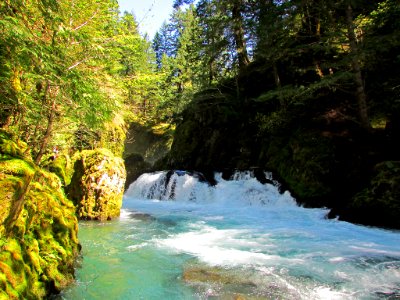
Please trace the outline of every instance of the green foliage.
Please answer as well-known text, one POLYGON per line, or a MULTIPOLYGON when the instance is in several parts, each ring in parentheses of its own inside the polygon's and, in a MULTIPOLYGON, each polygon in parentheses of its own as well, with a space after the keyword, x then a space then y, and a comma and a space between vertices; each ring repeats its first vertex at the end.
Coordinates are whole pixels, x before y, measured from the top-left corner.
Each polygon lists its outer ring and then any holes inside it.
POLYGON ((260 113, 256 115, 255 121, 258 125, 260 132, 260 134, 266 134, 277 135, 283 128, 287 127, 286 124, 289 123, 290 117, 289 115, 288 117, 288 112, 284 110, 280 110, 272 112, 271 113, 267 115, 261 114, 260 113))
POLYGON ((320 98, 318 97, 329 92, 334 92, 342 86, 347 81, 351 78, 350 72, 341 72, 339 73, 325 76, 320 80, 316 82, 311 83, 307 85, 296 85, 298 86, 288 85, 282 86, 279 88, 268 91, 262 94, 255 99, 255 101, 262 102, 267 102, 277 100, 282 107, 287 107, 291 105, 305 105, 309 104, 312 100, 320 98))
POLYGON ((115 118, 115 112, 121 108, 122 98, 121 86, 117 83, 115 69, 121 68, 120 56, 115 54, 119 50, 115 43, 120 36, 115 34, 118 23, 117 6, 115 1, 102 0, 94 1, 64 2, 30 2, 25 5, 18 1, 11 4, 7 1, 1 4, 0 9, 2 16, 1 21, 0 59, 2 66, 0 70, 0 80, 3 87, 0 91, 1 119, 1 126, 8 127, 30 145, 36 158, 40 160, 41 156, 55 145, 67 147, 71 147, 72 133, 82 126, 97 130, 102 129, 105 123, 115 118))

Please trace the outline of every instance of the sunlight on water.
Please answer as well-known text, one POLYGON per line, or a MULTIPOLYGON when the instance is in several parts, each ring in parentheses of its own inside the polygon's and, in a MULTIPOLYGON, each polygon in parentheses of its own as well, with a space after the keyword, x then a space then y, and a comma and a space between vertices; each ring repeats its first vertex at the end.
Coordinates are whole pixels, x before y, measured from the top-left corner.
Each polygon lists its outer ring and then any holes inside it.
POLYGON ((61 295, 65 299, 234 299, 239 296, 248 299, 400 299, 400 232, 365 227, 335 220, 324 219, 327 211, 322 209, 307 209, 297 206, 288 192, 281 194, 275 186, 268 184, 262 185, 249 173, 238 173, 232 181, 223 180, 220 174, 216 176, 218 184, 214 187, 202 182, 194 175, 160 172, 143 175, 131 185, 124 198, 124 208, 119 220, 101 224, 84 222, 80 224, 80 239, 83 245, 82 267, 77 269, 77 283, 61 295))

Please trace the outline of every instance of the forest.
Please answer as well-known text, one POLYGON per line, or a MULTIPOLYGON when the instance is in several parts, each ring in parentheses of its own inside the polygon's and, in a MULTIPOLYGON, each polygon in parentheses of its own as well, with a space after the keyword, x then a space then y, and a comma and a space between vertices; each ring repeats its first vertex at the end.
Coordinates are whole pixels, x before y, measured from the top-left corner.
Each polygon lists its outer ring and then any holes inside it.
POLYGON ((127 171, 126 187, 143 172, 165 169, 199 170, 211 183, 214 171, 222 171, 227 177, 235 170, 269 170, 305 207, 327 207, 332 209, 328 216, 363 224, 400 229, 400 149, 397 142, 400 135, 400 3, 396 0, 372 1, 350 0, 327 1, 317 0, 175 0, 172 13, 152 39, 141 35, 133 12, 121 12, 116 0, 3 0, 0 4, 0 169, 1 194, 0 259, 0 296, 38 298, 60 290, 70 282, 73 262, 79 247, 76 237, 76 218, 108 220, 111 215, 93 217, 84 213, 82 206, 76 214, 73 207, 80 204, 82 186, 75 185, 80 168, 96 160, 88 151, 98 151, 100 157, 115 157, 118 165, 127 171), (42 256, 38 245, 51 235, 49 227, 63 234, 53 242, 66 249, 57 251, 65 266, 52 267, 55 259, 42 256), (124 146, 132 140, 132 127, 155 135, 158 140, 141 153, 128 153, 124 146), (57 210, 59 224, 54 221, 54 210, 48 217, 41 209, 55 205, 54 201, 66 206, 57 210), (33 202, 42 192, 47 203, 33 202), (56 193, 45 189, 51 186, 59 187, 56 193), (30 271, 21 271, 25 263, 31 267, 30 271))
POLYGON ((118 138, 123 142, 122 127, 133 120, 149 123, 177 124, 183 110, 192 100, 196 93, 210 89, 231 89, 230 93, 246 104, 263 102, 265 109, 256 116, 263 130, 270 130, 287 121, 287 113, 293 106, 326 106, 325 118, 341 118, 357 124, 367 132, 390 125, 395 127, 398 101, 398 1, 298 1, 228 1, 223 4, 213 1, 200 1, 195 5, 187 1, 176 1, 170 20, 162 25, 152 41, 140 36, 134 16, 130 13, 119 14, 117 3, 112 1, 79 2, 37 1, 31 3, 5 1, 2 5, 1 76, 1 127, 14 133, 30 146, 34 155, 35 163, 39 164, 43 155, 55 146, 65 149, 82 149, 102 146, 114 148, 118 138), (339 106, 332 109, 334 98, 348 98, 339 106))

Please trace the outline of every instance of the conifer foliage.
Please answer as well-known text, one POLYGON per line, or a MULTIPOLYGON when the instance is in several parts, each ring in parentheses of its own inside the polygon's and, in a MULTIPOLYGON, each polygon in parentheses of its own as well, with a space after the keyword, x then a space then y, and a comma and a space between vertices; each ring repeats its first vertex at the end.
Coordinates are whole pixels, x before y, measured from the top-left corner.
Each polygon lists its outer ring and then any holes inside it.
POLYGON ((53 147, 76 148, 101 146, 102 134, 115 124, 121 125, 121 108, 127 104, 125 78, 147 68, 146 45, 144 39, 139 35, 136 22, 132 15, 119 16, 118 5, 115 0, 64 1, 46 0, 24 1, 7 1, 0 2, 0 126, 14 132, 31 146, 36 163, 40 162, 44 154, 49 152, 53 147))

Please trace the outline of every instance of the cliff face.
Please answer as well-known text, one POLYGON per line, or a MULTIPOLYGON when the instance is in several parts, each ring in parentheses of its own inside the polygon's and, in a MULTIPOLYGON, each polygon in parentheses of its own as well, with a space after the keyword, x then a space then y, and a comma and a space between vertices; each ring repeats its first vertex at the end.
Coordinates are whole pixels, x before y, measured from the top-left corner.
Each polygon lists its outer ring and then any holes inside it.
POLYGON ((0 136, 0 273, 0 299, 41 299, 52 293, 58 292, 73 280, 73 263, 79 251, 77 235, 78 229, 78 221, 75 215, 75 208, 72 202, 65 197, 59 177, 52 173, 34 166, 27 147, 24 143, 16 141, 11 135, 1 131, 0 136), (22 198, 23 200, 22 206, 18 207, 22 198))
MULTIPOLYGON (((207 173, 229 169, 247 169, 256 167, 274 172, 276 176, 292 193, 300 204, 309 207, 327 207, 332 208, 331 216, 358 223, 396 228, 400 228, 400 221, 396 216, 400 215, 400 199, 397 195, 398 191, 393 187, 399 184, 394 161, 400 160, 400 150, 394 141, 399 137, 399 130, 394 130, 389 126, 374 129, 368 133, 355 121, 357 117, 348 104, 352 99, 348 94, 323 90, 300 103, 295 102, 283 105, 274 96, 265 100, 262 89, 245 83, 241 88, 239 97, 231 92, 216 89, 205 91, 195 96, 193 101, 182 114, 182 120, 178 123, 170 152, 160 165, 165 168, 195 170, 207 173), (389 166, 394 167, 383 172, 381 166, 389 166)), ((245 82, 252 82, 250 73, 245 82)))
POLYGON ((135 122, 131 123, 128 131, 127 138, 125 141, 123 158, 124 158, 127 175, 125 185, 125 189, 127 189, 131 183, 135 181, 141 174, 151 171, 153 168, 154 163, 164 157, 169 151, 172 140, 172 134, 175 127, 170 125, 172 124, 162 123, 151 126, 152 125, 145 125, 135 122))

